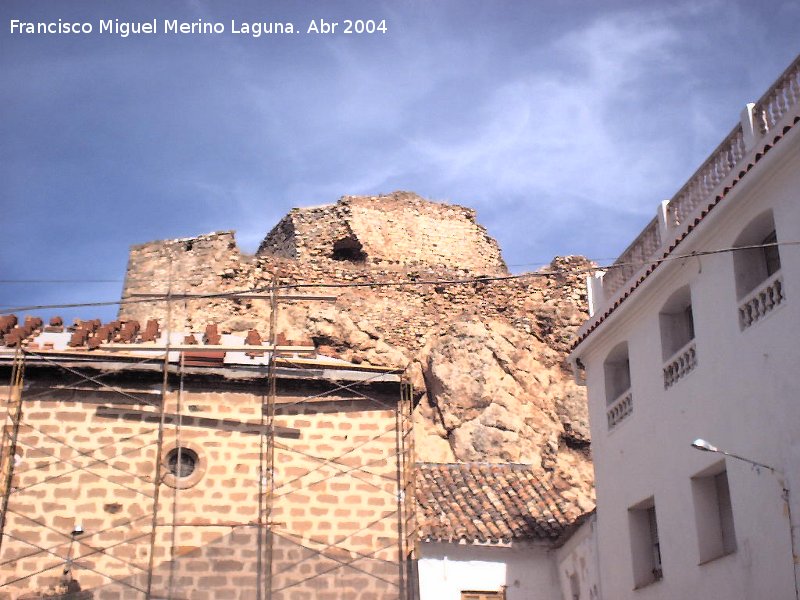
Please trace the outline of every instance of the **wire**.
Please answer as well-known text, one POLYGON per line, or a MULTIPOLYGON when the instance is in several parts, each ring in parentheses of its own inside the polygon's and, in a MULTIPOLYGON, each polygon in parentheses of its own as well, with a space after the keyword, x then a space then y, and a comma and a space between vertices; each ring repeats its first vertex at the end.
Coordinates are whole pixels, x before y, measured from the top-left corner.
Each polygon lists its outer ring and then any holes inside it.
MULTIPOLYGON (((603 270, 607 271, 631 267, 640 267, 700 256, 704 256, 745 250, 771 247, 800 245, 800 241, 787 241, 691 252, 685 254, 669 255, 636 262, 621 262, 603 266, 591 266, 582 268, 543 270, 519 274, 488 276, 481 276, 459 279, 401 280, 391 281, 335 282, 296 283, 279 285, 273 288, 279 290, 319 288, 342 289, 348 288, 413 287, 421 286, 472 285, 491 282, 555 277, 561 275, 587 274, 603 270)), ((231 291, 201 294, 155 294, 146 298, 123 298, 119 300, 81 303, 73 303, 8 307, 0 307, 0 314, 64 308, 80 308, 150 303, 172 299, 233 299, 242 294, 249 294, 269 291, 273 286, 262 286, 245 290, 231 291)))

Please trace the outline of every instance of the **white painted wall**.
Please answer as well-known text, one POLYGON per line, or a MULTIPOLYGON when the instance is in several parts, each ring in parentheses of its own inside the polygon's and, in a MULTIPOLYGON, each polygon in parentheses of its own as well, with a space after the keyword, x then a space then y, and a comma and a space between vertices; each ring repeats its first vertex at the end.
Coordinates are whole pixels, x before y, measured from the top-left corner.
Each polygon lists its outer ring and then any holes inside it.
POLYGON ((597 545, 596 515, 591 515, 569 539, 563 546, 556 551, 556 559, 561 591, 563 600, 598 600, 602 599, 597 545))
POLYGON ((506 585, 507 600, 560 600, 559 582, 555 566, 555 553, 549 549, 535 546, 502 547, 439 543, 421 543, 420 548, 420 558, 418 564, 420 600, 460 600, 461 591, 475 590, 482 591, 495 591, 506 585))
MULTIPOLYGON (((744 331, 739 329, 732 253, 724 253, 665 263, 572 353, 586 366, 597 496, 597 532, 603 597, 613 599, 723 598, 727 600, 778 600, 795 598, 795 572, 792 565, 790 527, 800 539, 800 282, 800 245, 787 245, 780 248, 786 303, 744 331), (736 552, 701 565, 691 477, 724 459, 720 455, 693 450, 691 440, 700 437, 725 450, 780 468, 786 478, 730 458, 726 460, 737 546, 736 552), (658 310, 674 291, 687 284, 691 287, 698 367, 665 391, 658 310), (655 501, 662 554, 663 580, 634 591, 628 508, 652 496, 655 501), (633 413, 609 433, 607 426, 603 362, 609 351, 622 341, 629 343, 633 413), (781 493, 784 485, 791 490, 792 525, 781 493)), ((676 250, 681 253, 730 247, 745 225, 767 208, 773 209, 778 241, 800 241, 800 126, 795 126, 702 222, 676 250)))

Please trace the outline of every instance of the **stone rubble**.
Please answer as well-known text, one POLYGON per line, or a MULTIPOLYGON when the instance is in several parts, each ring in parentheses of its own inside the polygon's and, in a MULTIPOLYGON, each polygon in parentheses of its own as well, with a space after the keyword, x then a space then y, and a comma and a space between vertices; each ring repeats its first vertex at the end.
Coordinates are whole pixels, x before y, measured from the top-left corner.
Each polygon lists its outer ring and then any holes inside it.
POLYGON ((320 352, 354 362, 405 368, 420 398, 415 416, 417 460, 431 462, 473 461, 530 463, 545 471, 556 471, 573 487, 562 492, 591 509, 593 484, 585 394, 574 382, 565 359, 573 333, 586 318, 585 272, 592 264, 583 257, 557 257, 540 274, 530 273, 521 278, 492 280, 508 273, 497 243, 477 222, 474 210, 428 201, 406 191, 383 196, 343 198, 335 205, 292 210, 265 238, 254 257, 245 255, 238 249, 233 232, 218 232, 187 239, 152 242, 131 248, 123 299, 137 301, 121 305, 120 320, 157 318, 165 326, 203 332, 208 324, 216 324, 220 333, 255 331, 263 339, 270 339, 270 287, 280 285, 279 294, 336 295, 335 302, 294 300, 279 302, 276 330, 290 340, 311 340, 320 352), (209 297, 174 300, 168 325, 165 301, 142 302, 141 294, 164 294, 171 288, 172 294, 214 294, 257 290, 264 298, 209 297), (332 287, 282 287, 322 283, 332 287), (469 283, 445 283, 467 279, 469 283))

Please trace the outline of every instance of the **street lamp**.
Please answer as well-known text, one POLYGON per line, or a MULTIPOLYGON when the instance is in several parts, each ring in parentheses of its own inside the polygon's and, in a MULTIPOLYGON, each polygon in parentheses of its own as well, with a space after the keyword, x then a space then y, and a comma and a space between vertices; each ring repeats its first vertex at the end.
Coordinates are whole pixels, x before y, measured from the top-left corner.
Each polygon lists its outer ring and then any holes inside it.
POLYGON ((690 444, 694 448, 703 451, 721 454, 747 463, 755 467, 757 470, 761 468, 767 469, 777 475, 781 475, 784 478, 782 484, 782 497, 786 504, 787 511, 787 515, 789 519, 790 539, 794 579, 795 594, 796 600, 800 600, 800 590, 798 587, 798 577, 795 547, 795 538, 792 526, 791 506, 789 494, 789 490, 785 482, 785 475, 779 470, 773 467, 733 453, 722 450, 701 438, 697 438, 690 444))

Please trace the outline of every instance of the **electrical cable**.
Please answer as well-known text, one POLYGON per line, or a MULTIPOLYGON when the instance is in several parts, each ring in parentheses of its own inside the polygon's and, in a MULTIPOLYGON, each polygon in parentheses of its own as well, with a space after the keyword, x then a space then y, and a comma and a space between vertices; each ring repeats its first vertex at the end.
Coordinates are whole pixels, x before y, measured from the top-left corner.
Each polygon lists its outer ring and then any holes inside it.
MULTIPOLYGON (((461 279, 440 279, 400 281, 330 282, 282 284, 274 288, 280 290, 320 288, 340 289, 353 288, 403 287, 461 285, 471 285, 491 282, 555 277, 561 275, 569 275, 584 274, 630 267, 641 267, 694 257, 779 246, 789 246, 800 245, 800 241, 788 241, 763 244, 757 244, 702 251, 694 251, 690 253, 664 256, 643 261, 619 263, 603 266, 597 266, 573 269, 557 269, 516 274, 489 276, 479 276, 461 279)), ((0 307, 0 314, 62 308, 79 308, 151 303, 167 300, 168 294, 154 294, 145 298, 130 298, 111 301, 6 307, 0 307)), ((246 290, 231 291, 200 294, 173 294, 169 297, 176 299, 235 299, 239 295, 270 291, 270 286, 262 286, 246 290)))

